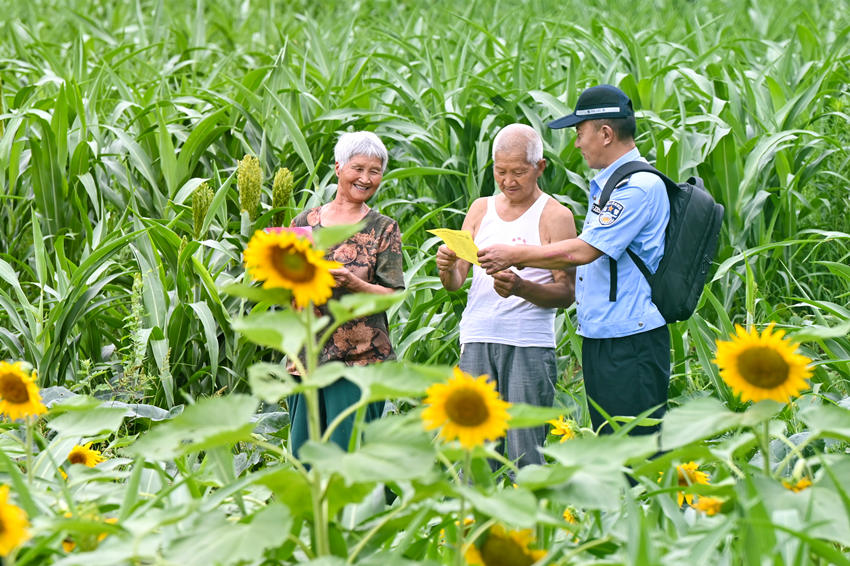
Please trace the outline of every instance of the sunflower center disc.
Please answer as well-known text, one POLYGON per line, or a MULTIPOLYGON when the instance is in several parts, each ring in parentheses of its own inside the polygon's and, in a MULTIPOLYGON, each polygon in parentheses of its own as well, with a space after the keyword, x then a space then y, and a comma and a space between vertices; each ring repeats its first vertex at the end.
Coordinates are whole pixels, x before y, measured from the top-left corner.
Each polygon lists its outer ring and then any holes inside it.
POLYGON ((286 280, 300 283, 311 281, 314 277, 316 268, 302 252, 289 248, 278 248, 273 251, 273 262, 281 276, 286 280))
POLYGON ((20 404, 26 403, 29 400, 29 396, 26 385, 20 378, 14 375, 8 374, 0 377, 0 397, 11 403, 20 404))
POLYGON ((75 452, 68 457, 69 462, 73 464, 86 464, 86 458, 85 454, 79 452, 75 452))
POLYGON ((461 389, 452 393, 448 398, 446 404, 446 413, 451 421, 461 426, 472 427, 477 426, 485 422, 489 416, 489 412, 486 401, 478 391, 471 389, 461 389))
POLYGON ((483 545, 480 551, 486 565, 491 566, 509 565, 512 566, 529 566, 535 562, 532 556, 526 553, 524 548, 515 541, 505 535, 505 537, 491 533, 483 545))
POLYGON ((743 379, 754 386, 765 389, 770 389, 783 384, 789 378, 789 366, 781 354, 770 348, 761 346, 748 348, 740 354, 738 361, 738 370, 743 379))

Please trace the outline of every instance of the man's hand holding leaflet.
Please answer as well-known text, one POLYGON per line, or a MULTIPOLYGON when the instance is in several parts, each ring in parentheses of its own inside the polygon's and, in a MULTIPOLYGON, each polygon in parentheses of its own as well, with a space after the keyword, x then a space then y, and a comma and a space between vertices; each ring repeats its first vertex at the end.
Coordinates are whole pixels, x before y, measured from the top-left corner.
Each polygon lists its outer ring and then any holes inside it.
POLYGON ((478 260, 478 249, 472 238, 471 233, 465 230, 456 230, 440 228, 426 231, 441 238, 448 248, 452 250, 458 257, 473 264, 481 266, 478 260))

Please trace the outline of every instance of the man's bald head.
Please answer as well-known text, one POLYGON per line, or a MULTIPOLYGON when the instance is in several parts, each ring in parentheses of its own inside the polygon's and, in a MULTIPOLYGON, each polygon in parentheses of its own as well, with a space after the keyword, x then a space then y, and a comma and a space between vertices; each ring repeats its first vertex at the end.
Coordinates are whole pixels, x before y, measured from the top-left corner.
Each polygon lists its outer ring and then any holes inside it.
POLYGON ((495 161, 496 152, 504 152, 509 153, 522 152, 526 157, 527 162, 531 165, 535 165, 543 159, 543 149, 542 140, 537 132, 531 127, 527 125, 518 123, 514 123, 504 127, 498 132, 494 139, 493 143, 492 156, 495 161))

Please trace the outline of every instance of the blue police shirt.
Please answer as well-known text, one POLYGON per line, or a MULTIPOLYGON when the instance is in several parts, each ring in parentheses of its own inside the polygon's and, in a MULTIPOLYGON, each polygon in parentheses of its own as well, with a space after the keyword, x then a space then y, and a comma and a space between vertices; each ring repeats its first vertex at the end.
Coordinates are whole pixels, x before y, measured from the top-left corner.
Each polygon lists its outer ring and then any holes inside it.
MULTIPOLYGON (((664 326, 666 322, 652 301, 649 283, 625 251, 629 248, 638 255, 652 272, 656 270, 664 251, 664 234, 669 218, 669 203, 664 182, 655 174, 639 172, 632 175, 625 184, 613 191, 605 208, 597 214, 589 209, 579 238, 606 254, 588 264, 576 267, 576 300, 579 335, 590 338, 614 338, 636 334, 664 326), (616 301, 609 301, 610 278, 609 257, 618 262, 617 294, 616 301)), ((622 164, 637 160, 645 161, 635 147, 597 174, 590 183, 590 203, 596 203, 608 178, 622 164)))

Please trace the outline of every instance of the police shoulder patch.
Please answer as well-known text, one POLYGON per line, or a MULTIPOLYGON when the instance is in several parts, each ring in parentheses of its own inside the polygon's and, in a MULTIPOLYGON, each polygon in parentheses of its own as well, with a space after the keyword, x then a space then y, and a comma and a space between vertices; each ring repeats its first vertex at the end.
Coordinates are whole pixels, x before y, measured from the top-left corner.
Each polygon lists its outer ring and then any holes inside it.
POLYGON ((601 226, 608 226, 614 224, 621 215, 624 209, 623 205, 617 201, 609 201, 602 209, 598 216, 598 221, 601 226))

